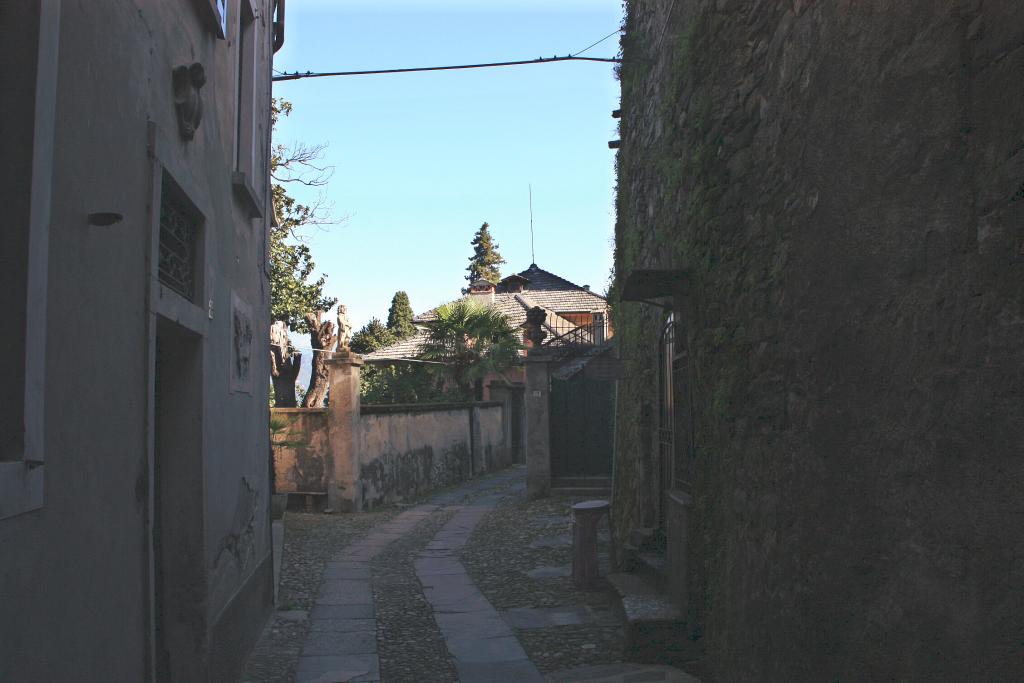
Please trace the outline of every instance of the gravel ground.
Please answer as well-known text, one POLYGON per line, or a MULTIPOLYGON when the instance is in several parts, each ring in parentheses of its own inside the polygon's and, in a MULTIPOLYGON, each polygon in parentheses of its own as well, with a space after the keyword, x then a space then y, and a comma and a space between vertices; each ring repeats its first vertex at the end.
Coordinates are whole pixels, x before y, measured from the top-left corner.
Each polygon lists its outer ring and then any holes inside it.
MULTIPOLYGON (((581 666, 621 662, 623 631, 618 601, 608 584, 602 580, 596 589, 587 591, 575 589, 570 576, 541 576, 533 579, 527 573, 541 568, 561 568, 567 572, 572 560, 570 506, 579 499, 556 497, 532 501, 517 497, 504 501, 484 519, 460 554, 460 559, 478 587, 497 609, 532 607, 583 606, 592 609, 595 619, 583 624, 516 630, 516 634, 530 658, 544 673, 581 666)), ((607 523, 604 519, 600 533, 602 550, 607 550, 607 523)), ((542 570, 539 574, 559 574, 542 570)))
POLYGON ((412 533, 393 543, 371 563, 381 678, 389 683, 459 683, 442 635, 433 617, 431 607, 425 598, 413 564, 417 552, 422 549, 453 514, 455 510, 441 510, 419 524, 412 533))
POLYGON ((387 509, 379 512, 329 515, 287 512, 284 518, 285 532, 278 605, 249 659, 243 680, 253 683, 280 683, 292 680, 297 659, 309 628, 308 613, 317 595, 325 562, 338 550, 366 534, 370 528, 393 517, 399 510, 387 509))

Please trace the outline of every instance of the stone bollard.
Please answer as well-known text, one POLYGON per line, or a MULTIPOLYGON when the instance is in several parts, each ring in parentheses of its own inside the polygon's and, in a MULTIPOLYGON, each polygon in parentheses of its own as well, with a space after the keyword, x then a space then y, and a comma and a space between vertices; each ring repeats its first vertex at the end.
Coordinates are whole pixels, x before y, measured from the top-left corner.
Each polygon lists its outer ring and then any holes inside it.
POLYGON ((609 507, 609 502, 604 500, 591 500, 578 503, 572 506, 573 530, 573 581, 576 586, 582 588, 592 587, 599 575, 597 544, 597 527, 601 518, 607 511, 609 507))

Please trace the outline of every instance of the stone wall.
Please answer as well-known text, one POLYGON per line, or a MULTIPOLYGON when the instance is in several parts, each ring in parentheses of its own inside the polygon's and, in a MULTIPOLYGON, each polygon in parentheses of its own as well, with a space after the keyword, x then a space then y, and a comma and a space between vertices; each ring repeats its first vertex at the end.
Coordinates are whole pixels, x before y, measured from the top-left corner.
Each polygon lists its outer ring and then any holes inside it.
POLYGON ((619 387, 614 522, 618 539, 649 521, 659 488, 656 471, 657 345, 665 314, 657 307, 619 301, 623 278, 636 268, 683 268, 691 272, 691 290, 674 301, 688 358, 696 466, 693 509, 687 516, 687 597, 693 634, 706 648, 707 677, 718 680, 1012 679, 1024 669, 1020 616, 1024 611, 1024 531, 1021 502, 1024 368, 1024 7, 1018 2, 915 0, 903 2, 704 0, 633 0, 626 3, 613 308, 626 373, 619 387))
POLYGON ((466 405, 393 405, 363 406, 359 423, 359 477, 362 487, 363 504, 368 507, 396 501, 436 488, 454 484, 485 472, 510 465, 503 439, 502 403, 479 403, 466 405))
POLYGON ((274 448, 274 488, 276 493, 327 493, 328 470, 324 455, 329 449, 328 422, 328 411, 324 409, 290 408, 273 408, 270 414, 275 418, 285 420, 287 425, 280 434, 273 437, 273 441, 283 444, 274 448))
POLYGON ((272 415, 288 420, 288 428, 276 439, 288 442, 288 446, 275 448, 275 486, 278 493, 326 493, 333 484, 347 490, 342 498, 353 501, 352 508, 358 510, 399 501, 435 488, 451 485, 490 471, 496 471, 512 464, 504 433, 504 405, 493 401, 467 404, 383 405, 361 406, 351 434, 352 451, 346 450, 348 431, 332 419, 327 409, 272 409, 272 415), (338 458, 351 458, 351 462, 337 467, 338 458))

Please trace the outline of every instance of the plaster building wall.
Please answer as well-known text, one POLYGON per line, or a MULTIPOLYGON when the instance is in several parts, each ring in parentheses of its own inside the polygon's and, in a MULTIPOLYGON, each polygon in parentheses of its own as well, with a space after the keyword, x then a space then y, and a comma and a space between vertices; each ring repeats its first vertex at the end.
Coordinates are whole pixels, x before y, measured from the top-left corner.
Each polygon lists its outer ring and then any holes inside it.
POLYGON ((39 82, 25 78, 0 114, 0 123, 12 150, 36 136, 30 160, 20 159, 12 173, 22 181, 4 189, 5 204, 19 205, 33 162, 49 186, 47 236, 30 224, 32 239, 44 237, 43 290, 27 293, 28 309, 40 317, 42 334, 33 334, 32 320, 16 320, 12 336, 42 356, 41 370, 33 375, 43 396, 41 465, 24 465, 43 480, 41 504, 0 518, 0 681, 233 680, 272 605, 266 403, 268 292, 264 263, 269 196, 264 158, 268 152, 272 9, 266 0, 255 2, 249 84, 239 97, 238 0, 228 1, 228 39, 216 37, 215 3, 202 0, 81 3, 57 0, 4 3, 0 11, 0 59, 12 73, 34 72, 40 17, 50 22, 52 43, 43 50, 53 61, 52 151, 37 144, 45 112, 32 110, 39 82), (203 219, 196 291, 189 301, 158 282, 160 208, 173 193, 203 219), (176 118, 171 70, 198 62, 205 68, 202 120, 191 141, 182 140, 176 118), (244 201, 232 182, 233 172, 245 171, 251 191, 244 201))
POLYGON ((1024 612, 1024 526, 1021 522, 1024 257, 1024 5, 1018 2, 922 1, 886 3, 726 0, 628 0, 623 42, 621 144, 618 156, 616 279, 611 298, 625 374, 619 384, 613 521, 616 539, 656 522, 664 477, 658 453, 659 341, 666 314, 656 306, 621 301, 624 281, 636 269, 686 269, 691 283, 673 292, 678 344, 684 351, 679 377, 692 404, 693 500, 685 519, 685 590, 692 636, 706 649, 707 680, 1012 680, 1024 670, 1020 615, 1024 612))

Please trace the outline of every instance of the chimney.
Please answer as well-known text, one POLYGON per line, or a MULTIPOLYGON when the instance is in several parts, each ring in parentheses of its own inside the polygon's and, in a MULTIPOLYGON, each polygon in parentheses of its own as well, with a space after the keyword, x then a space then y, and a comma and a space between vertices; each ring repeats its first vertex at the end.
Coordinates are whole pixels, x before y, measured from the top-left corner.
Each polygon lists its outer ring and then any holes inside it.
POLYGON ((495 284, 485 279, 481 278, 471 283, 469 294, 471 300, 482 303, 486 305, 490 305, 494 302, 495 294, 495 284))

